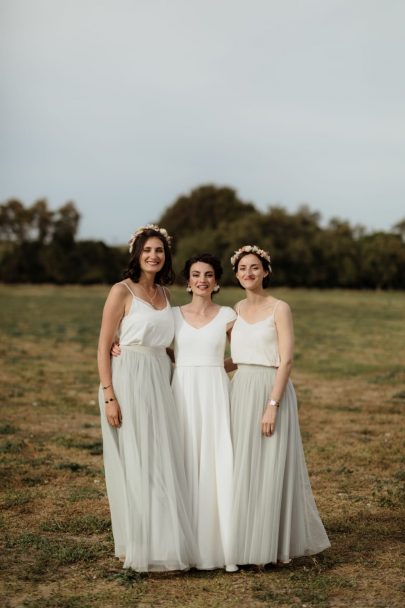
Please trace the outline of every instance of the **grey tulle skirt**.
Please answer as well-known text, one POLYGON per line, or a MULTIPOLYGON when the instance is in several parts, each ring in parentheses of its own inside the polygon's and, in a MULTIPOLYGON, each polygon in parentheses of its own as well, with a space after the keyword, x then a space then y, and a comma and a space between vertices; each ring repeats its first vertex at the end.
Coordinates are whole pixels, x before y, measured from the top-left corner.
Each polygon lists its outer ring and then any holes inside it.
POLYGON ((122 411, 122 426, 118 429, 111 427, 106 418, 103 394, 100 389, 100 403, 106 484, 110 507, 116 557, 124 559, 124 567, 140 571, 157 571, 186 569, 197 562, 197 550, 190 522, 190 509, 187 503, 188 497, 181 444, 179 439, 177 414, 170 385, 171 363, 164 349, 138 346, 122 346, 122 354, 112 360, 112 379, 114 390, 122 411))
POLYGON ((234 498, 232 520, 232 541, 231 562, 239 564, 265 564, 280 561, 286 562, 293 557, 315 554, 331 546, 316 507, 308 475, 302 444, 299 426, 296 397, 292 381, 288 381, 277 416, 275 433, 270 438, 261 435, 261 420, 276 374, 276 368, 254 365, 239 365, 231 383, 231 424, 234 454, 234 498))

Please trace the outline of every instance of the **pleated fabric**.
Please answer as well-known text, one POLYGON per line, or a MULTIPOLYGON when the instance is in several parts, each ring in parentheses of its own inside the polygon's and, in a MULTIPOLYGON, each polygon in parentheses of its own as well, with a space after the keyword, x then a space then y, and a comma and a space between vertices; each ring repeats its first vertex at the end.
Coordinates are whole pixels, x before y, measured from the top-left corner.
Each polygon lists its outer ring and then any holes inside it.
POLYGON ((186 322, 179 308, 174 308, 175 332, 174 346, 176 363, 172 381, 172 387, 179 416, 181 441, 183 451, 194 535, 197 542, 199 556, 196 566, 200 569, 220 568, 230 564, 230 526, 233 490, 232 483, 233 461, 230 425, 229 380, 224 368, 224 354, 227 324, 235 319, 235 313, 230 307, 220 307, 219 312, 211 321, 201 328, 195 328, 186 322))
POLYGON ((187 489, 181 448, 178 432, 178 419, 170 385, 171 365, 165 349, 140 346, 121 346, 122 354, 112 359, 112 379, 115 393, 122 411, 122 426, 117 429, 110 426, 106 418, 102 389, 99 394, 103 438, 106 485, 110 506, 116 557, 125 558, 124 568, 131 568, 139 572, 148 571, 183 570, 195 564, 197 552, 190 521, 187 489))
POLYGON ((277 370, 267 366, 239 364, 231 383, 231 427, 234 455, 234 500, 232 518, 232 538, 231 561, 238 564, 265 564, 280 561, 286 562, 293 557, 315 554, 331 546, 318 512, 312 492, 305 460, 299 426, 296 397, 292 381, 288 381, 277 416, 275 433, 270 437, 264 437, 261 433, 261 421, 277 370))
POLYGON ((172 385, 176 403, 180 416, 181 441, 183 446, 184 458, 191 508, 193 530, 199 548, 199 558, 196 566, 200 569, 211 569, 221 567, 230 563, 230 525, 232 494, 232 474, 233 464, 230 432, 229 399, 229 381, 223 367, 180 367, 175 370, 172 385))

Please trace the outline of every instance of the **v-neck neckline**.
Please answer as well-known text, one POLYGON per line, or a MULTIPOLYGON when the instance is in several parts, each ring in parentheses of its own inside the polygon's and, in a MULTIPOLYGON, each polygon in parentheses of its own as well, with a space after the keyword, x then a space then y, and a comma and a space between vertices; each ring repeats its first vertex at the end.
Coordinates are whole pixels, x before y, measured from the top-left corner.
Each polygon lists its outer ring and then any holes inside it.
POLYGON ((180 306, 178 308, 182 319, 186 325, 187 325, 191 328, 197 331, 206 327, 216 319, 221 312, 222 308, 223 307, 219 307, 219 309, 215 316, 202 326, 198 327, 196 327, 189 323, 184 316, 180 306))

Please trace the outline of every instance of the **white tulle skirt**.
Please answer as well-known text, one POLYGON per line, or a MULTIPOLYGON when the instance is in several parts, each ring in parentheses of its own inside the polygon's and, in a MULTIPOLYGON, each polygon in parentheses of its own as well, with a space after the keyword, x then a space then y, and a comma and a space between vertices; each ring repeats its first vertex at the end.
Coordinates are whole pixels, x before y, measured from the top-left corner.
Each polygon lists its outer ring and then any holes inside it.
POLYGON ((276 368, 253 365, 240 365, 231 382, 231 427, 234 455, 234 499, 232 519, 232 562, 239 564, 265 564, 280 561, 286 562, 293 557, 315 554, 331 546, 315 504, 307 471, 299 427, 296 397, 292 382, 288 382, 278 411, 275 434, 265 438, 261 433, 261 420, 276 374, 276 368))
POLYGON ((118 429, 111 427, 106 420, 103 393, 100 388, 100 402, 106 484, 110 508, 116 556, 124 559, 124 568, 131 568, 137 571, 158 571, 186 569, 195 564, 197 551, 191 527, 183 459, 178 434, 178 421, 170 384, 171 368, 170 361, 164 349, 135 346, 123 346, 121 356, 112 359, 112 378, 115 394, 122 410, 122 426, 118 429))
POLYGON ((199 556, 196 566, 200 569, 209 569, 218 568, 230 564, 230 522, 232 502, 232 479, 233 463, 230 430, 229 395, 229 380, 223 367, 207 366, 183 367, 175 368, 172 386, 179 415, 181 442, 183 450, 194 534, 198 547, 199 556))

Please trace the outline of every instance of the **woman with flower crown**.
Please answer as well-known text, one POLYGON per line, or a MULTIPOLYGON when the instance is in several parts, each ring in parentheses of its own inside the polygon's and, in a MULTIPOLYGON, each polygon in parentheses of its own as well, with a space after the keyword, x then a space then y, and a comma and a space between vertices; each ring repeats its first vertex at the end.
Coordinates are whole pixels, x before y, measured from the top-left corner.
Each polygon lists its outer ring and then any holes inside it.
POLYGON ((116 556, 124 562, 124 566, 141 572, 186 569, 195 563, 196 549, 190 522, 183 458, 178 435, 178 420, 170 384, 171 364, 165 349, 172 343, 174 332, 174 320, 164 285, 170 284, 173 280, 170 239, 165 230, 155 225, 148 225, 137 230, 130 240, 130 262, 123 281, 113 286, 105 303, 98 346, 98 364, 101 384, 99 393, 106 483, 110 507, 116 556), (121 356, 110 359, 110 347, 117 334, 120 342, 121 356))
POLYGON ((230 562, 230 523, 232 504, 232 483, 233 461, 230 428, 229 399, 229 381, 224 368, 224 348, 237 314, 229 306, 218 306, 211 297, 220 289, 218 283, 222 274, 222 267, 218 258, 208 253, 203 253, 190 258, 185 262, 183 275, 187 283, 187 291, 192 295, 191 302, 183 306, 173 308, 175 324, 174 354, 176 363, 172 381, 172 387, 180 422, 181 437, 191 509, 192 524, 199 551, 196 567, 203 570, 225 567, 227 572, 235 572, 238 568, 230 562))
POLYGON ((327 548, 330 544, 315 504, 306 467, 299 426, 295 391, 290 378, 294 342, 292 316, 288 304, 266 293, 272 271, 269 253, 255 246, 247 245, 236 251, 231 261, 237 279, 247 296, 235 306, 237 317, 233 327, 231 342, 231 358, 237 369, 231 382, 231 427, 234 456, 234 496, 232 520, 232 542, 231 561, 238 564, 288 563, 293 557, 315 554, 327 548))

